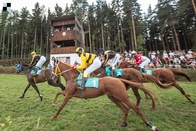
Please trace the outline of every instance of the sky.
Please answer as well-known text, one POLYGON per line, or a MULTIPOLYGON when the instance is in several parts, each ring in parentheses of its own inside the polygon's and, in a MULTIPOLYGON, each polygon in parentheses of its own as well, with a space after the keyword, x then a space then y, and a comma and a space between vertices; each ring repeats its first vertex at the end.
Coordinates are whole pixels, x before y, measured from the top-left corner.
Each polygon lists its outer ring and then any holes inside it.
MULTIPOLYGON (((11 3, 11 9, 13 10, 17 10, 21 11, 22 7, 27 7, 28 10, 32 10, 33 9, 36 2, 39 2, 40 6, 43 5, 45 5, 46 9, 49 7, 50 7, 50 10, 53 11, 56 4, 57 3, 60 7, 64 8, 67 2, 69 4, 73 1, 71 0, 0 0, 1 7, 5 6, 2 4, 7 3, 11 3)), ((147 10, 150 4, 151 4, 153 10, 155 8, 155 4, 156 5, 158 0, 138 0, 138 2, 141 6, 141 10, 142 8, 143 12, 147 12, 147 10)), ((96 0, 87 0, 89 4, 92 4, 92 2, 96 3, 96 0)), ((112 0, 107 0, 108 3, 112 2, 110 1, 112 0)))

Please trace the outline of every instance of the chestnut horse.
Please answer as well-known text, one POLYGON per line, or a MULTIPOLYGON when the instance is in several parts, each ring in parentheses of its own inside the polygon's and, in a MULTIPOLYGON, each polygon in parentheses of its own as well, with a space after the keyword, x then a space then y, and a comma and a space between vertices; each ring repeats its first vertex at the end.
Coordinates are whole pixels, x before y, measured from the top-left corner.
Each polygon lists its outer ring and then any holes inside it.
POLYGON ((147 89, 143 88, 144 87, 140 84, 121 79, 121 80, 116 78, 108 77, 97 78, 98 80, 98 88, 92 88, 94 87, 86 88, 82 91, 79 90, 75 87, 79 86, 77 82, 78 82, 77 78, 80 73, 79 71, 75 69, 73 70, 70 65, 60 62, 62 61, 57 60, 57 62, 55 65, 54 69, 54 73, 56 76, 61 75, 63 76, 66 82, 66 87, 65 91, 62 91, 58 93, 57 94, 53 101, 52 105, 54 105, 57 99, 57 98, 60 94, 64 94, 64 99, 59 109, 55 115, 51 117, 51 120, 53 120, 58 117, 58 116, 60 112, 72 97, 88 99, 89 98, 95 98, 103 95, 107 95, 109 99, 113 102, 123 111, 124 115, 123 123, 118 125, 122 127, 126 127, 127 125, 128 110, 130 108, 138 114, 146 125, 153 130, 155 131, 159 130, 156 127, 150 124, 141 112, 139 108, 132 103, 126 91, 126 86, 122 83, 125 82, 131 85, 132 86, 136 86, 143 91, 150 95, 153 100, 154 106, 155 108, 155 101, 153 97, 152 96, 154 93, 147 89))
POLYGON ((24 72, 26 77, 27 77, 28 83, 21 97, 19 98, 24 98, 25 94, 31 85, 34 88, 39 96, 41 101, 42 101, 43 97, 40 93, 38 87, 36 85, 37 83, 41 83, 47 81, 49 85, 57 87, 59 87, 62 89, 60 90, 65 90, 65 86, 61 83, 60 77, 53 79, 52 78, 52 70, 50 69, 42 70, 42 71, 38 76, 34 77, 32 77, 31 73, 30 75, 31 67, 28 66, 28 65, 24 63, 21 63, 17 65, 17 73, 20 73, 22 71, 24 72))
MULTIPOLYGON (((172 70, 164 68, 154 68, 156 69, 152 69, 152 75, 156 77, 156 78, 160 80, 160 82, 165 83, 171 83, 171 85, 167 87, 166 88, 166 89, 170 88, 170 86, 173 86, 177 88, 181 93, 183 95, 193 104, 195 104, 195 102, 194 101, 190 99, 190 95, 185 93, 185 92, 182 87, 178 84, 177 83, 175 78, 175 74, 177 76, 182 76, 186 78, 189 82, 191 82, 190 77, 186 74, 182 72, 174 70, 172 70)), ((127 67, 133 68, 139 71, 139 67, 135 66, 137 65, 132 65, 128 62, 126 63, 127 67)))
MULTIPOLYGON (((117 77, 120 78, 128 80, 133 82, 140 83, 142 84, 144 81, 147 82, 151 82, 155 84, 157 86, 155 87, 160 87, 164 89, 169 86, 171 85, 171 83, 165 84, 160 83, 158 79, 154 76, 147 74, 143 74, 139 72, 139 71, 132 68, 122 68, 123 73, 122 76, 117 77)), ((99 68, 93 72, 96 76, 100 78, 100 77, 104 77, 107 76, 106 71, 105 73, 105 68, 103 67, 101 67, 99 68)), ((140 93, 139 95, 138 88, 133 86, 131 88, 136 98, 136 106, 140 106, 139 105, 141 98, 140 93)), ((125 84, 127 90, 131 87, 127 84, 125 84)), ((146 95, 146 99, 148 98, 147 95, 148 94, 144 94, 146 95)))

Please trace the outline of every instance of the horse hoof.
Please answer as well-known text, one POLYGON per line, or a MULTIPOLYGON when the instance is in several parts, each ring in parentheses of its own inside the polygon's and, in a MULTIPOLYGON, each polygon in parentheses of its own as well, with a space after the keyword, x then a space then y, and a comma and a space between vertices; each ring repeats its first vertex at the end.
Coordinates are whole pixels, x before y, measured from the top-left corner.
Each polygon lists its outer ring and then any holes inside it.
POLYGON ((154 131, 160 131, 155 127, 154 131))
POLYGON ((193 102, 192 100, 192 104, 195 104, 194 100, 193 102))
POLYGON ((24 96, 22 96, 19 98, 24 98, 24 96))
POLYGON ((52 121, 55 119, 54 116, 49 119, 52 121))
POLYGON ((43 99, 43 97, 41 95, 40 98, 41 102, 43 99))
POLYGON ((52 104, 52 107, 56 106, 54 105, 56 104, 52 104))
POLYGON ((127 123, 126 122, 122 122, 124 123, 117 125, 120 127, 127 127, 127 123))

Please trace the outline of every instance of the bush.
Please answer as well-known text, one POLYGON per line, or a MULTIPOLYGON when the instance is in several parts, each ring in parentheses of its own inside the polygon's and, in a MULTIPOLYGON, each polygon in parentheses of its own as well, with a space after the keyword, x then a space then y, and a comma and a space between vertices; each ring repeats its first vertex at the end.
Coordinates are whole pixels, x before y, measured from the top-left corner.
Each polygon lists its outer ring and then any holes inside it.
POLYGON ((10 74, 14 74, 18 71, 17 70, 16 66, 0 66, 0 73, 10 74))

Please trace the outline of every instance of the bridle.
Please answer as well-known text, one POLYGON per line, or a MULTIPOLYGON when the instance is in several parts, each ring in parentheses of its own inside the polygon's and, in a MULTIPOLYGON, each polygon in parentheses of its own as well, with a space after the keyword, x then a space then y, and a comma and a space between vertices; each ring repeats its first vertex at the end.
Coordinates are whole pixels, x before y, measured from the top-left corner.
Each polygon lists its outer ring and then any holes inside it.
POLYGON ((60 61, 58 61, 55 67, 55 69, 56 70, 52 71, 52 75, 53 74, 56 76, 62 75, 62 74, 67 72, 73 69, 71 69, 71 68, 64 71, 62 71, 59 69, 59 65, 60 61))

